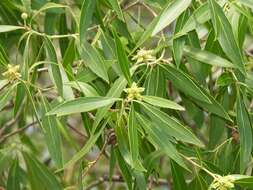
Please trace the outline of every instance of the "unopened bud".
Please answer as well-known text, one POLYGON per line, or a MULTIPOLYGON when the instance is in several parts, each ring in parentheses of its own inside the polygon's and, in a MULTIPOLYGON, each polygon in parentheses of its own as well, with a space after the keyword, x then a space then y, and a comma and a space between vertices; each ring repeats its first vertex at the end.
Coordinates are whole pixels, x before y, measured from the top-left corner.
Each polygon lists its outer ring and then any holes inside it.
POLYGON ((26 20, 28 18, 28 14, 24 12, 24 13, 21 14, 21 18, 24 20, 26 20))

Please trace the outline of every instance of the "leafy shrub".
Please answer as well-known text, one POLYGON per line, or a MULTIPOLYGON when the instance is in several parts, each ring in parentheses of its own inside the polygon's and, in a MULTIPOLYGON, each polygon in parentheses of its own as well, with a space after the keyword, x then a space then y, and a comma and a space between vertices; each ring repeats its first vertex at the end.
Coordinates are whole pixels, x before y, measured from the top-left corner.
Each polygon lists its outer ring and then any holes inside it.
POLYGON ((204 190, 253 189, 252 168, 252 99, 253 85, 252 64, 253 2, 249 0, 228 1, 224 0, 139 0, 135 1, 119 0, 55 0, 51 2, 44 0, 0 0, 0 68, 1 72, 0 89, 0 141, 1 145, 0 168, 0 184, 3 189, 12 190, 28 189, 39 190, 88 189, 168 189, 183 190, 187 189, 204 190))

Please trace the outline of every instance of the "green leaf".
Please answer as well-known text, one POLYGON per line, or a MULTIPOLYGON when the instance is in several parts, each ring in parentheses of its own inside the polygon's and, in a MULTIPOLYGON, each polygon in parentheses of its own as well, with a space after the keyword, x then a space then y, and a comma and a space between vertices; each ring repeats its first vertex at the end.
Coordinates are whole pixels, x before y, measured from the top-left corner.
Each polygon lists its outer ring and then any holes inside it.
POLYGON ((239 92, 238 92, 237 96, 236 105, 236 115, 237 123, 239 131, 240 141, 240 173, 244 173, 245 170, 249 161, 251 158, 251 153, 253 145, 252 138, 252 127, 248 111, 247 110, 244 103, 243 98, 239 92))
POLYGON ((183 161, 181 157, 177 151, 175 147, 170 141, 167 135, 162 132, 157 128, 152 125, 150 125, 150 121, 143 117, 142 115, 138 114, 137 113, 137 118, 140 124, 145 130, 148 134, 151 142, 156 148, 157 149, 163 150, 167 155, 169 157, 179 164, 181 166, 186 169, 187 169, 187 167, 183 161))
POLYGON ((147 76, 144 84, 145 90, 145 94, 148 95, 161 97, 165 97, 166 95, 166 81, 167 83, 165 76, 164 70, 160 67, 157 67, 153 68, 151 73, 147 76))
POLYGON ((134 189, 132 187, 132 177, 128 167, 125 161, 120 153, 119 149, 117 148, 116 147, 115 151, 118 162, 119 167, 123 177, 127 184, 128 189, 130 190, 134 189))
POLYGON ((19 172, 18 174, 19 170, 19 163, 17 159, 15 159, 11 166, 10 170, 9 171, 7 183, 7 190, 20 190, 20 185, 19 172))
POLYGON ((128 82, 128 84, 131 84, 131 80, 130 69, 129 71, 130 66, 128 58, 125 51, 126 48, 124 48, 119 37, 114 29, 113 30, 114 37, 116 48, 117 57, 118 61, 117 61, 123 74, 128 82))
POLYGON ((42 123, 43 126, 46 143, 48 147, 48 149, 52 159, 55 163, 57 167, 57 168, 61 168, 63 165, 63 160, 61 142, 60 130, 59 130, 57 125, 58 125, 56 118, 57 117, 51 116, 47 116, 45 115, 51 108, 48 102, 45 98, 42 97, 42 106, 43 110, 42 123))
POLYGON ((213 0, 208 0, 209 6, 211 13, 211 17, 212 21, 215 31, 216 36, 223 50, 230 59, 235 66, 240 70, 242 74, 245 74, 244 62, 241 50, 240 50, 238 45, 233 34, 232 28, 227 18, 223 12, 222 8, 213 0))
MULTIPOLYGON (((183 48, 185 44, 185 37, 181 37, 179 38, 173 39, 173 54, 175 62, 178 68, 180 64, 183 54, 183 48)), ((176 23, 174 34, 175 35, 181 30, 185 22, 188 17, 189 14, 187 10, 184 12, 183 12, 177 20, 176 23)))
POLYGON ((96 0, 84 0, 82 6, 81 10, 80 23, 80 44, 83 44, 85 42, 86 34, 88 30, 87 30, 91 22, 93 13, 95 9, 96 4, 96 0))
POLYGON ((195 98, 199 100, 204 102, 211 103, 211 102, 207 96, 205 94, 200 88, 199 86, 195 84, 189 76, 182 71, 175 68, 171 66, 167 65, 165 66, 161 65, 161 69, 162 67, 166 72, 166 77, 173 83, 174 87, 185 93, 185 94, 195 98))
POLYGON ((50 39, 45 37, 45 41, 47 54, 49 59, 53 64, 49 64, 48 66, 49 74, 57 88, 58 92, 62 97, 63 95, 63 83, 61 75, 61 72, 59 66, 57 65, 58 63, 56 52, 54 47, 50 39))
POLYGON ((110 105, 119 99, 107 97, 81 97, 73 100, 65 101, 57 106, 47 113, 47 115, 52 115, 56 114, 58 116, 69 115, 69 114, 85 112, 91 111, 101 107, 104 107, 110 105))
POLYGON ((152 32, 152 36, 156 35, 156 34, 162 30, 167 26, 173 22, 179 15, 185 11, 191 3, 191 0, 183 0, 185 1, 179 0, 175 0, 175 1, 169 4, 170 5, 166 7, 159 16, 159 20, 158 21, 152 32))
POLYGON ((173 101, 158 97, 154 96, 148 96, 144 95, 143 97, 142 95, 142 100, 152 105, 164 108, 174 109, 177 110, 184 111, 185 109, 181 106, 175 102, 173 102, 173 101))
POLYGON ((108 0, 111 5, 113 9, 116 13, 119 19, 122 19, 120 20, 124 21, 124 18, 123 13, 120 7, 120 2, 117 0, 108 0))
POLYGON ((17 85, 12 85, 14 86, 8 87, 9 88, 5 90, 0 93, 0 112, 12 97, 11 94, 12 92, 13 94, 14 87, 17 85))
POLYGON ((187 9, 191 2, 191 0, 183 0, 185 1, 180 0, 176 0, 172 2, 171 2, 165 7, 161 13, 161 14, 154 18, 152 22, 150 23, 145 31, 142 35, 137 43, 135 48, 133 49, 135 50, 143 44, 149 37, 154 36, 162 30, 169 25, 182 13, 187 9))
POLYGON ((131 158, 131 162, 132 162, 135 169, 141 171, 145 171, 145 168, 144 168, 139 160, 139 149, 138 136, 138 132, 136 123, 135 116, 134 104, 132 102, 128 119, 128 135, 130 147, 131 158))
POLYGON ((240 175, 232 174, 234 175, 230 175, 234 178, 235 178, 234 184, 235 182, 235 184, 240 186, 242 187, 249 188, 253 188, 253 178, 252 176, 240 175))
POLYGON ((42 164, 35 158, 36 157, 28 154, 29 153, 24 152, 22 153, 25 161, 28 172, 28 175, 31 187, 32 190, 53 190, 51 189, 58 190, 63 190, 62 186, 61 185, 53 174, 42 164))
POLYGON ((253 9, 253 2, 250 0, 238 0, 239 3, 241 3, 246 6, 252 9, 253 9))
POLYGON ((91 70, 93 72, 98 76, 105 80, 108 84, 109 82, 109 78, 107 73, 106 66, 105 62, 103 58, 95 48, 96 47, 94 47, 88 43, 84 43, 83 45, 81 44, 79 48, 79 52, 81 56, 81 57, 87 65, 91 70))
POLYGON ((173 187, 178 190, 187 190, 187 185, 185 181, 182 168, 175 162, 171 160, 171 167, 172 173, 173 183, 173 187))
POLYGON ((66 84, 67 85, 68 85, 78 90, 83 93, 86 97, 95 97, 99 96, 98 92, 90 85, 88 83, 76 81, 73 81, 66 84))
POLYGON ((215 66, 229 68, 237 68, 237 65, 235 65, 229 61, 208 51, 203 50, 188 46, 185 46, 183 50, 185 55, 197 60, 201 62, 206 63, 210 65, 215 66))
POLYGON ((138 101, 141 105, 145 110, 148 115, 153 119, 154 119, 155 124, 156 123, 161 125, 159 127, 165 132, 163 133, 169 134, 169 135, 174 137, 179 140, 193 144, 197 145, 198 146, 203 146, 202 142, 188 129, 175 119, 176 118, 171 117, 165 113, 154 107, 145 103, 140 102, 138 101))
POLYGON ((23 27, 19 26, 5 25, 0 25, 0 33, 3 33, 17 30, 22 29, 26 29, 23 27))

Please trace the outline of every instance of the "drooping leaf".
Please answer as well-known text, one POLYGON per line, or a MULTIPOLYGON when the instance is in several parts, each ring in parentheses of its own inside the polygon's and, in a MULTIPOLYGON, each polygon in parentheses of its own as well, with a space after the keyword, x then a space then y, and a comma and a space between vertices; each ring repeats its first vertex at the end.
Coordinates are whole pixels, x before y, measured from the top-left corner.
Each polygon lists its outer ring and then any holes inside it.
POLYGON ((237 123, 239 131, 240 141, 240 170, 241 174, 243 174, 246 168, 247 164, 251 157, 251 153, 253 144, 252 139, 252 127, 249 115, 246 108, 243 100, 243 96, 238 92, 236 103, 236 111, 237 123))
POLYGON ((216 37, 220 43, 221 46, 223 50, 226 54, 231 60, 234 65, 241 71, 241 73, 245 74, 244 62, 241 50, 240 50, 238 45, 233 34, 232 28, 227 18, 223 12, 221 7, 213 0, 209 0, 208 2, 209 4, 209 8, 211 12, 211 16, 212 22, 213 23, 216 37))
POLYGON ((184 50, 185 55, 197 60, 201 62, 206 63, 210 65, 221 67, 230 68, 237 68, 237 66, 233 64, 229 61, 221 57, 207 51, 198 49, 193 47, 185 46, 183 50, 184 50))
POLYGON ((145 110, 148 115, 158 124, 160 124, 161 130, 163 130, 163 131, 171 136, 175 137, 176 139, 181 140, 185 142, 191 143, 199 146, 203 146, 203 145, 199 139, 188 129, 175 119, 176 118, 171 117, 165 113, 156 108, 145 103, 138 102, 145 110))
POLYGON ((129 67, 130 69, 130 64, 124 48, 122 43, 119 37, 116 32, 116 31, 113 30, 113 31, 115 42, 117 57, 117 62, 119 65, 122 72, 129 84, 131 84, 131 78, 130 71, 129 67))
POLYGON ((18 174, 19 170, 19 163, 17 159, 15 159, 9 171, 7 183, 7 190, 20 190, 20 185, 19 172, 18 174))
POLYGON ((95 9, 96 4, 96 0, 84 0, 82 6, 81 10, 80 23, 79 22, 80 26, 80 44, 83 44, 85 41, 87 30, 91 22, 92 16, 95 9))
POLYGON ((103 97, 82 97, 72 100, 66 101, 60 104, 48 112, 47 115, 55 115, 59 116, 72 114, 74 113, 78 113, 90 111, 103 107, 110 105, 119 99, 114 98, 104 97, 103 97))
POLYGON ((29 180, 31 187, 32 190, 52 190, 50 189, 59 190, 63 190, 62 186, 61 185, 54 175, 48 170, 46 166, 41 163, 33 156, 25 152, 22 153, 25 161, 28 172, 29 180))
POLYGON ((172 101, 167 99, 154 96, 148 96, 144 95, 146 96, 142 96, 142 100, 152 105, 164 108, 166 108, 178 110, 184 111, 185 109, 181 106, 175 102, 172 101))

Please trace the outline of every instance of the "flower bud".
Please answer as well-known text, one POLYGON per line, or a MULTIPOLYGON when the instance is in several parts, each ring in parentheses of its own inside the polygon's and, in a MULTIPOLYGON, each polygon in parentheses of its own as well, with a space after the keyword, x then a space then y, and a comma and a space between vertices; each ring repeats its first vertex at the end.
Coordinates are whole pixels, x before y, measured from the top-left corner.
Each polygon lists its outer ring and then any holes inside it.
POLYGON ((26 20, 28 18, 28 14, 24 12, 21 14, 21 18, 24 20, 26 20))

